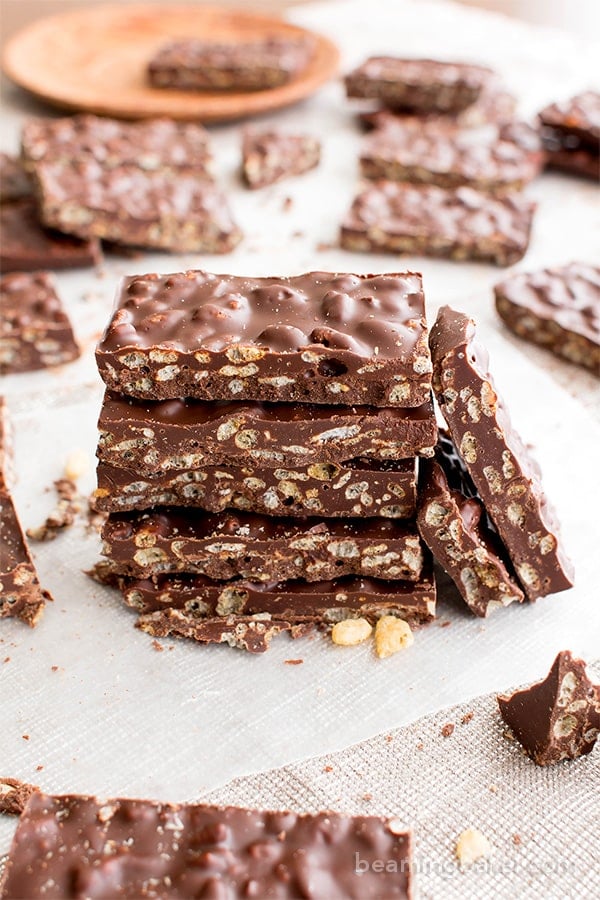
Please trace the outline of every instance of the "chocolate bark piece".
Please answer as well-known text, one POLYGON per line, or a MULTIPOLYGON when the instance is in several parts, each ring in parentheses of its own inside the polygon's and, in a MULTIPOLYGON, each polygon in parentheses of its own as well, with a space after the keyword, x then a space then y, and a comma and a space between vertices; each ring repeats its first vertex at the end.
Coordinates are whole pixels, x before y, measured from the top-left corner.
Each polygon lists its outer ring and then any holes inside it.
POLYGON ((425 624, 434 618, 436 595, 431 561, 428 556, 418 581, 386 581, 372 578, 342 577, 334 580, 309 582, 298 580, 279 582, 253 582, 241 580, 220 583, 201 575, 186 574, 153 576, 148 579, 119 578, 118 583, 125 603, 144 617, 143 621, 159 620, 165 610, 178 611, 178 618, 193 620, 235 616, 246 620, 284 622, 289 627, 306 624, 326 628, 346 618, 364 618, 373 624, 383 615, 393 615, 405 620, 412 626, 425 624))
POLYGON ((542 137, 546 153, 546 167, 597 180, 600 178, 600 93, 588 91, 563 102, 549 105, 539 113, 542 137))
POLYGON ((33 627, 40 618, 46 601, 52 599, 49 593, 41 588, 6 480, 7 434, 7 420, 3 397, 0 397, 0 596, 0 617, 11 617, 18 618, 33 627))
POLYGON ((249 463, 261 464, 267 467, 305 465, 323 462, 339 462, 361 456, 378 460, 410 458, 417 455, 432 456, 437 436, 437 427, 431 402, 415 408, 345 407, 262 403, 258 401, 207 401, 185 400, 139 401, 108 391, 104 398, 98 426, 100 433, 97 454, 101 460, 115 467, 135 468, 141 475, 174 469, 194 469, 200 466, 230 463, 237 466, 249 463))
POLYGON ((587 675, 584 661, 572 657, 571 651, 561 651, 557 656, 547 677, 542 681, 508 695, 499 695, 497 699, 502 717, 529 756, 540 766, 550 765, 565 759, 574 759, 591 752, 600 731, 600 685, 593 684, 587 675))
POLYGON ((426 59, 407 59, 387 56, 369 57, 361 66, 348 74, 345 79, 347 97, 377 99, 387 106, 408 108, 424 112, 460 112, 477 101, 483 89, 495 76, 492 70, 486 67, 457 62, 448 62, 426 59))
POLYGON ((585 368, 600 376, 600 267, 582 262, 574 262, 567 265, 531 273, 518 273, 494 286, 496 309, 506 326, 520 337, 544 347, 556 355, 585 368))
POLYGON ((294 277, 262 278, 220 275, 195 270, 169 275, 150 274, 126 278, 119 288, 115 310, 95 354, 101 376, 111 390, 144 399, 165 399, 185 396, 206 400, 233 399, 395 407, 420 406, 430 398, 431 372, 421 275, 413 273, 361 275, 312 272, 294 277))
POLYGON ((538 467, 512 425, 509 415, 489 372, 487 352, 477 342, 474 320, 446 306, 441 308, 429 337, 434 366, 434 390, 455 445, 504 544, 526 595, 531 600, 572 587, 572 566, 562 547, 556 514, 544 495, 538 467))
MULTIPOLYGON (((466 129, 449 122, 406 117, 403 122, 396 120, 375 131, 365 139, 360 159, 361 171, 365 178, 429 184, 450 188, 468 185, 479 190, 499 195, 512 190, 521 190, 541 171, 543 155, 538 139, 525 142, 520 135, 515 140, 508 131, 499 134, 497 129, 466 129)), ((523 123, 522 130, 528 127, 523 123)))
POLYGON ((25 122, 21 137, 23 161, 28 171, 34 171, 39 162, 69 165, 75 160, 94 160, 106 170, 117 169, 131 165, 148 172, 160 170, 177 171, 195 171, 198 176, 207 176, 211 157, 208 131, 201 124, 176 122, 168 119, 152 119, 134 122, 128 122, 91 115, 77 115, 58 119, 32 118, 25 122))
POLYGON ((231 43, 208 42, 197 40, 181 40, 170 42, 160 47, 148 64, 148 77, 151 84, 156 87, 189 90, 265 90, 285 84, 304 71, 314 52, 314 43, 307 37, 290 35, 286 37, 273 36, 260 40, 231 43))
MULTIPOLYGON (((447 124, 451 123, 464 128, 475 127, 490 124, 500 124, 513 119, 517 105, 516 98, 504 88, 500 82, 492 81, 482 91, 477 101, 459 113, 442 114, 436 113, 423 113, 418 117, 422 121, 436 121, 447 124)), ((415 117, 415 112, 409 109, 391 108, 382 105, 370 111, 366 111, 358 114, 359 122, 367 129, 378 128, 394 122, 402 123, 407 116, 415 117)))
POLYGON ((565 101, 552 104, 544 108, 539 114, 542 125, 555 130, 567 136, 572 136, 579 139, 581 143, 585 144, 598 153, 598 145, 600 141, 600 93, 592 91, 586 91, 565 101))
POLYGON ((17 816, 22 814, 33 792, 40 790, 35 786, 12 778, 0 777, 0 814, 13 815, 17 816))
POLYGON ((262 131, 248 130, 243 134, 242 149, 242 173, 245 183, 251 188, 261 188, 291 176, 300 175, 318 166, 321 154, 321 144, 317 139, 309 135, 289 134, 275 130, 262 131))
POLYGON ((431 185, 417 185, 383 181, 371 184, 358 195, 341 227, 341 246, 352 251, 406 253, 462 260, 478 260, 492 262, 500 266, 508 266, 522 258, 528 246, 535 204, 521 195, 493 197, 465 186, 455 189, 445 189, 431 185))
POLYGON ((40 224, 37 205, 32 198, 26 199, 0 206, 0 269, 3 273, 16 271, 25 272, 48 269, 58 270, 93 266, 100 262, 101 256, 100 243, 95 239, 83 240, 45 228, 40 224))
POLYGON ((124 245, 183 252, 228 253, 240 242, 241 234, 233 219, 224 194, 213 181, 189 169, 174 170, 161 168, 146 170, 132 164, 125 164, 120 167, 106 168, 93 159, 76 158, 69 163, 41 161, 35 164, 34 177, 39 198, 41 215, 45 225, 85 239, 98 238, 124 245))
POLYGON ((24 372, 55 366, 74 360, 81 354, 75 341, 72 328, 55 289, 51 275, 47 271, 34 274, 14 273, 0 277, 0 304, 2 311, 0 322, 0 374, 24 372))
POLYGON ((343 463, 320 463, 307 466, 266 468, 260 465, 232 466, 204 466, 194 470, 175 470, 151 476, 141 476, 136 470, 112 467, 100 462, 97 469, 98 487, 94 495, 97 510, 107 512, 147 509, 156 506, 195 506, 215 513, 230 508, 269 515, 298 516, 410 518, 414 516, 416 502, 415 459, 375 463, 361 458, 343 463))
POLYGON ((111 563, 112 572, 143 578, 157 574, 198 573, 217 581, 240 577, 252 581, 279 581, 300 578, 310 581, 331 579, 347 575, 361 575, 384 579, 418 580, 423 566, 423 549, 414 527, 383 518, 361 519, 278 518, 256 514, 230 511, 214 515, 197 509, 183 509, 166 507, 143 512, 110 515, 102 528, 103 554, 111 563))
POLYGON ((17 157, 1 152, 0 155, 0 203, 12 202, 29 196, 32 191, 32 187, 30 179, 22 163, 17 157))
POLYGON ((421 469, 417 523, 421 537, 432 553, 434 558, 452 578, 466 603, 475 615, 486 616, 495 608, 524 600, 524 596, 512 573, 512 566, 496 532, 490 528, 482 503, 463 486, 468 474, 460 471, 461 463, 449 438, 441 436, 435 458, 424 463, 421 469))
POLYGON ((109 799, 72 795, 54 797, 38 793, 31 797, 17 826, 1 888, 3 897, 162 897, 256 896, 286 898, 411 897, 412 835, 401 828, 399 820, 373 816, 344 816, 330 811, 304 815, 285 811, 276 812, 198 804, 180 805, 145 800, 109 799), (355 859, 359 856, 369 868, 358 872, 355 859), (386 870, 372 865, 382 860, 388 863, 386 870))

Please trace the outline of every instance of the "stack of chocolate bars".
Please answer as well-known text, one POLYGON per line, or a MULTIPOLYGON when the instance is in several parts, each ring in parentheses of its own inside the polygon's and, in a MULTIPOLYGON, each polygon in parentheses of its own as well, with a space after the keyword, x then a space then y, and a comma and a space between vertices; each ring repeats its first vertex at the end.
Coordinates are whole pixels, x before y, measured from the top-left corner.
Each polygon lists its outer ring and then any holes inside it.
POLYGON ((139 613, 138 626, 152 635, 180 634, 202 642, 223 642, 255 651, 265 650, 272 635, 285 630, 293 635, 357 616, 373 623, 384 615, 395 615, 416 626, 434 617, 435 590, 430 557, 419 540, 416 523, 417 457, 433 457, 438 434, 431 398, 431 366, 421 276, 411 273, 368 276, 314 272, 290 278, 252 278, 190 271, 178 274, 133 276, 122 281, 112 319, 96 352, 99 369, 107 388, 99 422, 97 509, 109 513, 103 532, 108 578, 117 581, 126 603, 139 613))
POLYGON ((346 76, 347 97, 376 100, 381 106, 362 115, 361 122, 374 130, 364 141, 360 159, 361 176, 369 183, 356 198, 341 228, 341 245, 350 250, 417 254, 488 261, 504 267, 518 261, 527 250, 535 205, 521 191, 540 172, 544 161, 539 134, 525 123, 513 121, 515 102, 495 73, 486 67, 462 63, 374 56, 346 76))

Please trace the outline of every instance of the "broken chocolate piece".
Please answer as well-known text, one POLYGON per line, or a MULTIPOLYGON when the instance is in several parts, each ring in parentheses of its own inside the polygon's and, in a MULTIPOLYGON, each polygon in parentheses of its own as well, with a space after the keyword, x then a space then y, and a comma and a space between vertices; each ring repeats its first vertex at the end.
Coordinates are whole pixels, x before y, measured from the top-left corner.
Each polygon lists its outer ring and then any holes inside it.
POLYGON ((346 575, 360 575, 384 579, 418 580, 423 566, 423 549, 414 528, 390 519, 351 519, 279 518, 249 513, 228 511, 222 514, 212 514, 196 509, 160 508, 145 512, 110 515, 102 530, 103 554, 111 561, 111 572, 145 578, 155 574, 198 573, 215 580, 227 580, 239 576, 250 581, 282 581, 288 579, 327 580, 346 575))
POLYGON ((9 272, 27 272, 47 269, 56 270, 90 267, 100 262, 101 258, 100 243, 95 239, 83 240, 45 228, 40 224, 37 206, 33 199, 29 198, 0 207, 0 271, 4 273, 9 272))
POLYGON ((314 272, 293 277, 263 278, 220 275, 195 270, 168 275, 139 275, 122 281, 112 317, 95 354, 101 376, 111 390, 144 399, 194 398, 209 400, 252 399, 306 403, 411 407, 425 404, 430 396, 430 363, 421 276, 414 273, 384 274, 371 276, 314 272))
POLYGON ((290 81, 305 69, 314 51, 314 45, 308 35, 292 34, 284 36, 274 36, 259 40, 248 40, 229 43, 207 42, 195 39, 173 41, 159 48, 148 64, 148 79, 154 87, 184 90, 238 91, 265 90, 280 86, 290 81))
POLYGON ((313 463, 340 462, 360 456, 374 460, 403 459, 418 455, 431 456, 438 433, 431 401, 418 408, 343 407, 303 404, 299 405, 262 403, 258 401, 200 401, 190 400, 138 401, 107 391, 104 399, 99 421, 100 434, 97 455, 104 462, 117 467, 135 468, 141 475, 176 469, 194 469, 200 466, 229 463, 233 465, 260 464, 268 467, 306 465, 313 463))
POLYGON ((81 504, 76 483, 68 478, 60 478, 53 483, 57 496, 57 504, 41 526, 27 530, 27 535, 30 539, 41 542, 55 539, 62 530, 73 525, 76 516, 81 510, 81 504))
POLYGON ((30 196, 32 192, 32 187, 30 179, 22 163, 17 157, 1 152, 0 155, 0 204, 13 202, 30 196))
POLYGON ((342 464, 322 463, 304 466, 270 468, 260 465, 230 466, 202 466, 193 470, 175 470, 142 477, 137 470, 113 467, 100 462, 97 469, 98 487, 94 493, 94 501, 97 511, 114 512, 162 506, 194 506, 217 513, 228 507, 270 515, 297 516, 411 518, 415 513, 416 489, 415 480, 415 458, 377 463, 363 459, 351 460, 342 464))
POLYGON ((109 897, 138 898, 224 897, 331 898, 368 897, 411 898, 411 836, 397 820, 374 816, 350 817, 331 812, 304 815, 286 811, 275 812, 197 804, 183 805, 132 799, 101 799, 72 795, 54 797, 35 792, 30 799, 19 821, 0 889, 1 898, 62 897, 109 897), (365 871, 357 870, 357 859, 364 860, 365 871), (385 860, 386 869, 376 865, 385 860))
POLYGON ((549 105, 539 113, 539 117, 542 127, 542 138, 546 154, 546 166, 551 169, 556 169, 596 180, 600 177, 600 92, 586 91, 566 101, 549 105))
POLYGON ((70 322, 57 294, 50 273, 41 272, 36 274, 14 273, 0 277, 0 304, 2 311, 0 322, 0 375, 32 371, 62 364, 76 359, 80 354, 70 322))
POLYGON ((435 186, 382 181, 373 183, 358 195, 341 227, 341 246, 352 251, 383 252, 398 254, 416 254, 460 260, 472 259, 492 262, 500 266, 508 266, 522 258, 528 247, 535 204, 519 194, 500 197, 493 197, 465 186, 455 189, 445 189, 435 186))
POLYGON ((285 178, 302 174, 316 167, 320 163, 321 145, 317 139, 308 135, 295 135, 273 130, 261 131, 248 130, 244 133, 242 147, 242 175, 249 188, 261 188, 279 181, 285 178))
MULTIPOLYGON (((467 185, 479 190, 499 195, 509 191, 522 189, 541 171, 543 155, 537 136, 532 133, 529 143, 520 135, 506 131, 498 134, 498 129, 466 129, 449 122, 406 117, 403 121, 398 118, 366 137, 360 157, 361 171, 365 178, 437 185, 448 189, 467 185)), ((521 132, 529 127, 521 122, 521 132)))
POLYGON ((32 794, 39 789, 35 786, 16 779, 4 777, 0 776, 0 814, 12 815, 17 816, 22 814, 32 794))
POLYGON ((547 677, 542 681, 508 695, 499 695, 497 699, 502 717, 529 756, 540 766, 550 765, 565 759, 575 759, 592 751, 600 730, 600 686, 592 683, 586 673, 584 661, 572 657, 571 651, 563 651, 558 654, 547 677))
POLYGON ((501 538, 527 597, 531 600, 572 587, 572 566, 562 548, 556 515, 544 495, 537 466, 512 425, 507 411, 489 372, 487 352, 477 343, 474 320, 446 306, 441 308, 430 335, 430 343, 434 367, 434 390, 455 445, 501 538))
POLYGON ((449 62, 427 59, 381 56, 370 58, 346 76, 345 81, 347 96, 351 98, 369 98, 378 100, 389 108, 407 108, 422 112, 458 113, 465 109, 478 100, 483 89, 496 78, 493 71, 486 67, 456 62, 449 62))
POLYGON ((417 524, 422 538, 436 560, 452 578, 469 608, 478 616, 485 616, 495 608, 523 601, 524 596, 512 574, 512 566, 496 532, 490 528, 482 503, 463 485, 468 476, 466 471, 461 472, 462 465, 449 438, 441 434, 435 459, 422 464, 421 471, 417 524))
POLYGON ((496 308, 505 325, 520 337, 544 347, 559 357, 586 368, 600 377, 600 267, 580 262, 574 262, 565 266, 547 269, 533 273, 517 273, 494 287, 496 308))

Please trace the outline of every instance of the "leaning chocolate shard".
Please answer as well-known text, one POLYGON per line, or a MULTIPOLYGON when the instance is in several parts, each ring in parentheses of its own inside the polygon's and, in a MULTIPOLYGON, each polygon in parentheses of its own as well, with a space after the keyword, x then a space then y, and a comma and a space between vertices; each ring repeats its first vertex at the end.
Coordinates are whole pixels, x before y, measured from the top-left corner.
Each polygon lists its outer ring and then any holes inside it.
POLYGON ((562 651, 557 656, 547 677, 542 681, 508 695, 499 695, 497 699, 502 717, 529 756, 539 765, 550 765, 565 759, 575 759, 592 751, 600 730, 600 685, 592 683, 587 675, 584 661, 572 657, 571 651, 562 651))
POLYGON ((316 272, 288 278, 255 278, 191 271, 169 275, 140 275, 124 279, 119 290, 115 310, 95 354, 101 376, 111 390, 144 399, 171 399, 185 396, 206 400, 256 400, 389 407, 412 407, 424 405, 430 397, 431 369, 421 276, 413 273, 365 276, 316 272))
POLYGON ((423 464, 420 480, 417 524, 422 538, 436 560, 452 578, 469 608, 478 616, 486 616, 495 608, 523 601, 524 596, 512 573, 512 566, 497 534, 489 525, 482 503, 473 493, 473 486, 464 487, 468 476, 449 438, 441 434, 435 458, 423 464))
POLYGON ((198 509, 166 507, 143 512, 110 515, 102 529, 103 553, 110 561, 112 572, 143 578, 158 574, 199 573, 215 580, 226 580, 238 577, 251 581, 281 581, 287 579, 326 580, 347 575, 360 575, 386 579, 418 580, 424 561, 423 549, 414 527, 389 518, 353 519, 283 518, 229 510, 220 514, 211 514, 198 509))
POLYGON ((36 625, 41 616, 46 602, 52 599, 49 593, 41 588, 35 568, 5 479, 5 470, 7 450, 6 443, 6 426, 4 400, 0 396, 0 590, 0 617, 11 617, 19 619, 32 627, 36 625))
POLYGON ((538 467, 512 425, 507 409, 498 394, 489 370, 487 352, 477 343, 474 320, 446 306, 441 309, 429 336, 434 368, 434 390, 455 445, 500 536, 527 597, 531 600, 552 593, 565 590, 572 586, 572 565, 563 550, 556 516, 543 491, 538 467))
POLYGON ((398 820, 374 816, 346 816, 331 812, 302 814, 196 804, 182 805, 130 799, 102 799, 78 795, 55 796, 33 793, 19 821, 0 888, 1 898, 116 898, 268 897, 287 898, 407 898, 412 897, 412 837, 398 820))
POLYGON ((137 401, 108 391, 104 399, 98 425, 100 433, 97 456, 111 466, 132 468, 142 474, 228 463, 234 465, 255 464, 270 467, 342 462, 359 456, 382 461, 432 455, 437 435, 437 427, 431 401, 415 408, 342 407, 306 404, 262 403, 258 401, 197 401, 193 400, 137 401))
POLYGON ((102 512, 114 512, 170 505, 201 508, 215 513, 229 508, 272 515, 295 516, 412 518, 415 514, 416 492, 416 459, 376 462, 359 458, 342 463, 318 463, 307 466, 283 467, 269 467, 254 464, 239 466, 202 466, 193 470, 172 470, 149 476, 141 475, 134 469, 117 468, 100 462, 97 469, 98 486, 94 495, 95 507, 102 512))
POLYGON ((521 338, 536 343, 560 357, 583 367, 600 376, 600 267, 582 262, 574 262, 564 266, 547 269, 532 273, 516 273, 494 287, 496 310, 506 326, 521 338))

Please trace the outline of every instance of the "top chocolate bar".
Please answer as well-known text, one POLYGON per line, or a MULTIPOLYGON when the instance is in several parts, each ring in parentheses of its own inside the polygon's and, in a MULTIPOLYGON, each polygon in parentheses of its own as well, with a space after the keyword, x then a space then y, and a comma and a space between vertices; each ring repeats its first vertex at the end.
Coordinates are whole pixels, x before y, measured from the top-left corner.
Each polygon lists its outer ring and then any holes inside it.
POLYGON ((235 399, 397 407, 420 406, 430 398, 431 368, 421 275, 414 273, 363 275, 314 272, 287 278, 261 278, 221 275, 195 270, 169 275, 152 274, 128 277, 121 283, 113 316, 95 353, 100 373, 109 389, 141 399, 195 398, 204 400, 235 399))
POLYGON ((598 143, 600 139, 600 92, 586 91, 568 100, 545 107, 539 114, 540 121, 543 126, 556 129, 563 134, 572 135, 598 152, 598 143))
POLYGON ((460 112, 475 102, 490 81, 495 81, 496 77, 492 70, 486 67, 463 63, 445 62, 427 59, 408 59, 381 56, 369 58, 360 66, 345 77, 347 97, 379 99, 387 107, 409 109, 422 112, 460 112))

